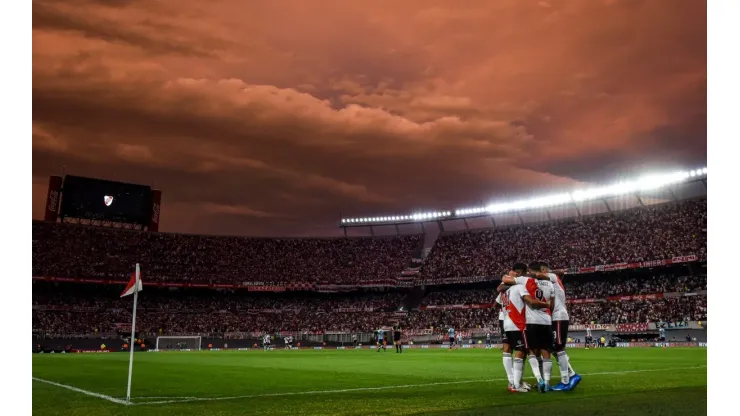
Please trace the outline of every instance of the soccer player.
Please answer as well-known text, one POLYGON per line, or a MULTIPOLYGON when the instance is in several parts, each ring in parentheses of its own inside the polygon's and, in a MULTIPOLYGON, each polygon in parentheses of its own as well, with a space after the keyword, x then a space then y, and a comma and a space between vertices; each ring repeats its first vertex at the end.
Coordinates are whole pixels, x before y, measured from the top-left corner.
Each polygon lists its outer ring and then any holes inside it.
MULTIPOLYGON (((507 313, 508 295, 508 290, 516 281, 510 280, 511 285, 507 285, 503 283, 497 288, 498 294, 496 301, 501 307, 499 314, 499 326, 501 335, 502 351, 502 359, 504 367, 510 387, 514 384, 513 362, 512 355, 512 348, 508 342, 507 335, 504 325, 505 318, 507 313)), ((521 276, 526 272, 526 265, 519 263, 502 278, 504 281, 506 277, 515 278, 521 276)), ((528 391, 531 389, 531 386, 522 380, 520 387, 528 391)))
POLYGON ((660 328, 659 329, 659 340, 661 343, 665 343, 666 341, 665 330, 666 329, 662 327, 660 328))
POLYGON ((352 342, 355 348, 358 348, 359 346, 358 337, 357 339, 357 334, 352 334, 352 342))
POLYGON ((263 338, 263 349, 264 351, 268 350, 270 346, 271 338, 269 334, 265 334, 263 338))
POLYGON ((285 349, 290 350, 292 347, 292 336, 286 336, 284 339, 285 345, 285 349))
POLYGON ((455 332, 454 328, 450 327, 448 330, 449 342, 449 350, 451 350, 454 348, 455 344, 455 332))
POLYGON ((551 272, 548 264, 544 262, 540 262, 540 274, 538 274, 538 279, 542 274, 552 282, 554 289, 554 307, 552 311, 552 328, 554 339, 554 354, 558 362, 561 376, 561 383, 553 387, 552 390, 556 391, 573 390, 581 380, 581 376, 576 373, 570 364, 569 357, 565 350, 568 337, 569 319, 569 315, 567 311, 565 290, 562 281, 556 274, 551 272))
POLYGON ((592 342, 592 338, 591 331, 590 327, 586 327, 585 345, 585 349, 588 350, 592 342))
POLYGON ((499 313, 499 324, 502 346, 502 358, 503 364, 509 383, 510 390, 514 384, 512 352, 511 346, 508 342, 506 332, 504 328, 506 312, 506 305, 508 305, 508 290, 511 286, 501 284, 498 289, 499 293, 495 301, 501 306, 499 313))
POLYGON ((491 336, 490 332, 486 332, 486 347, 490 348, 491 346, 491 336))
POLYGON ((384 339, 384 331, 382 328, 377 331, 377 344, 378 348, 376 352, 379 352, 381 348, 386 352, 386 342, 384 339))
MULTIPOLYGON (((504 283, 522 285, 530 296, 549 305, 549 308, 533 308, 528 305, 526 307, 526 332, 525 337, 529 352, 528 360, 537 379, 539 392, 545 393, 550 390, 550 383, 552 364, 550 353, 553 347, 552 318, 550 314, 554 306, 553 296, 554 292, 553 284, 548 280, 537 280, 535 274, 540 272, 540 262, 533 262, 527 267, 530 273, 526 276, 505 276, 501 279, 504 283), (537 356, 542 356, 542 370, 537 356)), ((523 264, 519 263, 513 269, 522 269, 523 264)))
POLYGON ((397 354, 398 353, 402 353, 401 332, 401 328, 400 323, 397 323, 393 328, 393 339, 397 354))
MULTIPOLYGON (((522 378, 524 366, 524 358, 529 350, 530 352, 528 328, 526 315, 530 309, 536 310, 550 307, 549 302, 542 301, 530 295, 524 285, 515 284, 509 287, 503 300, 506 310, 504 322, 504 328, 510 349, 514 351, 512 384, 508 387, 510 392, 527 392, 528 390, 522 386, 522 378)), ((533 370, 538 376, 539 371, 539 367, 533 366, 533 370)), ((540 376, 537 380, 541 380, 540 376)))

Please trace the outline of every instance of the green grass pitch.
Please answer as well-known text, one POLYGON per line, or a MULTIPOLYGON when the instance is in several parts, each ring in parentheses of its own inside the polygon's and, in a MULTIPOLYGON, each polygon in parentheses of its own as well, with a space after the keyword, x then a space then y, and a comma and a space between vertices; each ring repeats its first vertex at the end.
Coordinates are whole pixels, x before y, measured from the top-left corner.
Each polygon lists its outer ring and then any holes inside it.
MULTIPOLYGON (((690 348, 569 350, 572 364, 584 379, 574 392, 512 394, 507 391, 500 350, 466 349, 450 351, 442 349, 415 349, 399 354, 392 350, 378 353, 374 350, 228 351, 137 353, 135 357, 131 406, 114 402, 125 397, 129 354, 122 353, 100 354, 50 354, 33 356, 33 415, 158 415, 238 415, 249 414, 294 415, 510 415, 518 414, 591 415, 706 415, 707 396, 706 349, 690 348)), ((553 369, 553 384, 560 380, 556 364, 553 369)), ((527 364, 524 377, 531 381, 533 373, 527 364)))

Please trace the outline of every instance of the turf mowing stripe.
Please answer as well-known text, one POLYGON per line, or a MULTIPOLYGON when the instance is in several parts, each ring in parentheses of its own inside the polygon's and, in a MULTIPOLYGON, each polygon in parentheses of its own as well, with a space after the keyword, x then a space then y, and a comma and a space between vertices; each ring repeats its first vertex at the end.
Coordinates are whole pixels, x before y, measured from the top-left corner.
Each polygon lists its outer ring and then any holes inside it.
MULTIPOLYGON (((330 394, 351 392, 368 391, 385 390, 403 388, 409 388, 446 385, 465 384, 481 382, 508 381, 505 377, 496 379, 482 379, 440 382, 421 384, 396 385, 390 386, 370 387, 330 390, 322 390, 295 392, 272 393, 238 396, 206 398, 195 398, 178 400, 176 399, 170 400, 136 403, 130 403, 134 405, 154 405, 183 403, 207 401, 216 401, 271 397, 277 397, 299 395, 324 394, 330 394)), ((619 375, 635 373, 682 370, 706 368, 706 366, 695 366, 691 367, 665 368, 658 369, 631 370, 582 374, 584 376, 613 375, 619 375)))
POLYGON ((32 377, 33 380, 66 389, 89 396, 98 398, 102 399, 118 404, 126 405, 130 405, 134 403, 132 403, 106 395, 82 389, 76 387, 55 382, 34 377, 32 377))

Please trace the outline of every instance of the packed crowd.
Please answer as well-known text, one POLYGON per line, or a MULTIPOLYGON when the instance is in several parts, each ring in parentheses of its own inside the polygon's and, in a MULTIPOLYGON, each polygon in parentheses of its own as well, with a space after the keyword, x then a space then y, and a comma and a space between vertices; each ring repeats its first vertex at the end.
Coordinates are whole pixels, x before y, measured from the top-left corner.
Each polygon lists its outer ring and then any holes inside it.
MULTIPOLYGON (((146 282, 233 283, 258 282, 262 285, 288 285, 300 282, 319 284, 349 284, 396 279, 408 264, 414 251, 420 249, 421 236, 335 239, 268 239, 170 234, 33 222, 33 274, 40 276, 127 280, 136 261, 143 264, 146 282)), ((427 278, 478 276, 498 276, 517 260, 546 260, 555 268, 665 259, 683 255, 706 256, 706 198, 604 215, 476 232, 459 232, 439 236, 421 272, 427 278)), ((150 287, 140 296, 137 324, 144 333, 183 334, 191 333, 214 334, 268 331, 368 331, 396 320, 405 295, 400 292, 366 292, 351 294, 259 293, 198 290, 169 291, 150 287)), ((118 299, 119 288, 71 284, 34 283, 33 332, 47 335, 105 333, 119 331, 130 323, 130 299, 118 299)), ((702 294, 646 301, 575 303, 570 306, 572 323, 677 322, 706 319, 706 296, 702 294)), ((641 270, 590 276, 567 276, 563 279, 569 299, 603 299, 610 296, 676 292, 700 292, 706 290, 706 276, 675 275, 660 269, 655 276, 641 270)), ((448 326, 459 328, 495 327, 499 309, 411 310, 403 320, 404 327, 417 329, 448 326)), ((420 305, 492 304, 494 296, 491 286, 474 290, 441 290, 427 293, 420 305)))
MULTIPOLYGON (((223 311, 207 313, 150 311, 137 314, 137 327, 141 333, 157 335, 213 334, 220 335, 233 332, 249 333, 265 331, 269 332, 290 331, 316 333, 336 331, 347 332, 370 332, 381 326, 387 326, 400 320, 406 328, 418 329, 455 327, 459 329, 480 328, 497 328, 498 309, 440 310, 412 311, 404 317, 388 312, 327 312, 316 310, 287 311, 271 313, 241 313, 230 311, 223 311)), ((670 298, 646 301, 618 302, 605 302, 570 305, 570 323, 616 324, 621 323, 669 322, 678 327, 680 322, 697 321, 707 321, 706 296, 670 298)), ((64 336, 76 334, 96 335, 121 330, 125 335, 131 320, 130 311, 124 310, 93 312, 46 310, 35 310, 33 314, 33 333, 49 336, 64 336)))
POLYGON ((294 239, 233 237, 156 233, 33 221, 33 275, 38 276, 125 279, 130 275, 135 263, 141 263, 148 281, 169 281, 211 283, 228 283, 261 282, 268 285, 303 282, 318 284, 335 283, 353 283, 396 278, 405 267, 420 242, 419 235, 376 238, 294 239))
MULTIPOLYGON (((228 237, 159 233, 37 222, 33 224, 33 273, 37 276, 126 279, 136 262, 142 263, 148 280, 200 283, 230 283, 261 282, 267 285, 306 282, 314 284, 345 284, 396 279, 408 264, 414 251, 420 248, 421 235, 375 238, 295 239, 228 237)), ((676 256, 696 255, 704 259, 706 251, 706 198, 622 211, 610 214, 485 230, 443 234, 437 240, 422 269, 421 276, 427 279, 480 276, 496 276, 516 261, 546 260, 555 268, 560 268, 669 259, 676 256)))
MULTIPOLYGON (((370 332, 375 328, 394 322, 393 313, 377 312, 359 313, 325 312, 317 309, 264 313, 254 313, 223 311, 207 313, 185 312, 164 312, 157 310, 137 313, 137 330, 143 334, 160 335, 212 334, 221 335, 228 333, 238 333, 294 331, 298 332, 319 333, 335 331, 346 332, 370 332)), ((33 315, 33 334, 49 336, 85 335, 92 336, 105 333, 118 332, 125 335, 130 329, 131 316, 129 311, 123 310, 90 313, 78 311, 36 310, 33 315)))
MULTIPOLYGON (((364 332, 401 320, 406 328, 420 329, 452 327, 459 328, 496 328, 499 307, 480 309, 413 309, 404 316, 398 312, 405 300, 403 292, 330 294, 307 293, 259 294, 191 289, 174 291, 151 288, 141 293, 136 325, 143 333, 168 335, 245 333, 267 331, 325 332, 329 331, 364 332)), ((131 298, 118 299, 118 287, 38 282, 34 284, 33 332, 47 335, 108 333, 129 330, 131 298)), ((706 320, 706 294, 643 301, 599 301, 591 303, 573 303, 569 305, 571 323, 593 323, 678 322, 706 320)), ((693 293, 706 287, 706 276, 676 277, 671 275, 634 277, 627 275, 596 287, 591 280, 583 279, 565 283, 569 298, 576 299, 569 293, 587 293, 595 299, 603 299, 611 293, 628 294, 638 293, 675 292, 693 293), (590 292, 600 286, 606 290, 600 293, 590 292), (639 292, 628 292, 631 287, 639 292)), ((429 292, 421 301, 421 305, 450 305, 492 303, 496 297, 492 287, 475 290, 454 290, 429 292)))
POLYGON ((705 321, 707 317, 706 296, 693 296, 689 297, 677 297, 653 300, 622 302, 604 302, 570 305, 571 322, 575 317, 576 322, 601 324, 618 323, 641 323, 672 322, 705 321))
POLYGON ((669 259, 676 256, 696 255, 702 258, 706 256, 706 198, 622 211, 609 214, 554 221, 533 225, 514 226, 492 230, 460 232, 440 235, 422 271, 422 275, 427 278, 436 278, 498 275, 516 261, 545 260, 555 268, 563 268, 669 259))
MULTIPOLYGON (((707 275, 684 276, 681 272, 679 275, 663 271, 655 274, 637 271, 633 272, 603 274, 595 276, 562 276, 568 299, 601 299, 614 296, 635 295, 676 292, 685 293, 707 290, 707 275)), ((423 305, 440 305, 483 304, 492 303, 495 297, 492 288, 486 289, 453 291, 443 290, 428 293, 423 300, 423 305)))
POLYGON ((615 296, 678 292, 694 292, 707 290, 707 275, 689 276, 680 276, 661 274, 645 278, 627 277, 617 274, 612 276, 600 277, 590 280, 576 278, 569 282, 567 278, 563 279, 568 282, 568 296, 572 299, 594 299, 615 296))
MULTIPOLYGON (((397 309, 403 296, 400 292, 377 293, 365 292, 358 294, 325 295, 314 293, 310 295, 293 293, 283 294, 262 293, 258 295, 228 291, 194 290, 171 292, 164 290, 149 289, 138 296, 138 310, 167 313, 174 312, 205 313, 227 311, 231 312, 275 310, 288 310, 292 311, 309 310, 328 312, 344 309, 383 311, 393 311, 397 309)), ((119 288, 112 289, 97 285, 82 291, 73 290, 87 285, 62 284, 57 286, 55 291, 44 290, 40 293, 34 293, 33 303, 35 307, 55 307, 80 310, 113 310, 130 308, 131 302, 130 298, 118 298, 119 288)), ((45 283, 36 283, 39 287, 45 283)))

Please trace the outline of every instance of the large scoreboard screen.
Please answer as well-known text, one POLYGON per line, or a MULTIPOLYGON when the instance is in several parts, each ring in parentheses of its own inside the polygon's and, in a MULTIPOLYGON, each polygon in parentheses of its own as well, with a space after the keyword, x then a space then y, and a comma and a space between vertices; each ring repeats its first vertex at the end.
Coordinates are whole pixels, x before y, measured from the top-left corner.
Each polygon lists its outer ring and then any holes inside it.
POLYGON ((64 179, 62 190, 61 216, 95 220, 132 223, 147 225, 151 219, 152 211, 152 188, 148 186, 67 175, 64 179))

